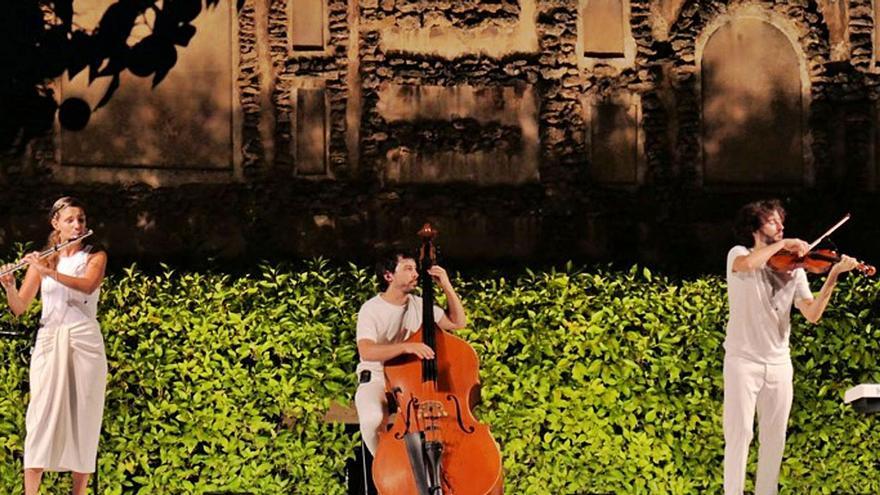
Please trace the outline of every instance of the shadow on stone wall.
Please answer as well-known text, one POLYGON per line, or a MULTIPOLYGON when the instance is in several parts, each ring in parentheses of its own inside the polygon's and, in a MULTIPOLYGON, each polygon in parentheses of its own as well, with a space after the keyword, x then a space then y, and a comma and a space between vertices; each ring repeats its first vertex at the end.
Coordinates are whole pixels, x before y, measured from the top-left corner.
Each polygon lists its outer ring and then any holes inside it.
MULTIPOLYGON (((19 0, 4 4, 0 18, 0 115, 0 155, 10 159, 9 163, 23 154, 31 140, 44 135, 52 129, 57 114, 60 124, 67 130, 82 130, 88 123, 91 113, 105 105, 119 87, 121 73, 127 70, 138 77, 152 77, 152 87, 160 84, 177 62, 177 47, 186 47, 197 31, 192 22, 206 9, 215 8, 221 0, 120 0, 105 9, 96 28, 90 31, 78 27, 74 20, 74 0, 56 0, 51 3, 39 0, 19 0), (88 71, 89 84, 100 78, 109 78, 110 82, 100 101, 93 107, 80 98, 68 98, 59 104, 56 100, 52 82, 66 73, 70 79, 84 70, 88 71), (143 35, 137 38, 135 31, 143 35)), ((6 180, 9 165, 0 160, 0 180, 6 180)))

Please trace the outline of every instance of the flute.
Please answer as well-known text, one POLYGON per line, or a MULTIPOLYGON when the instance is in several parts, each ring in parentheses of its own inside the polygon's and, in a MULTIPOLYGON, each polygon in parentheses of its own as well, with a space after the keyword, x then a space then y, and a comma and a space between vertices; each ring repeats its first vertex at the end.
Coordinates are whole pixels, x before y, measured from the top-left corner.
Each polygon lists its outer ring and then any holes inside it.
MULTIPOLYGON (((89 230, 82 235, 73 237, 64 242, 59 243, 39 253, 38 258, 43 259, 59 251, 65 247, 76 242, 78 242, 94 233, 94 230, 89 230)), ((4 276, 8 274, 16 271, 22 268, 28 264, 28 262, 24 260, 20 260, 15 265, 0 272, 0 276, 4 276)))

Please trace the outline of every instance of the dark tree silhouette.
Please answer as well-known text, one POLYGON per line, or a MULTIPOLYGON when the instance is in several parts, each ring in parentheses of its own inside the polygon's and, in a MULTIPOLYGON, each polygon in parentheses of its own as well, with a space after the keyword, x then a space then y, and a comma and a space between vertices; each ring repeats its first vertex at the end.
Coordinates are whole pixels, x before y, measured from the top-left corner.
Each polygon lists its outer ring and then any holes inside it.
POLYGON ((95 30, 86 30, 74 24, 74 0, 16 0, 5 4, 0 15, 0 153, 13 157, 21 156, 30 140, 51 130, 57 111, 60 123, 67 130, 81 130, 86 126, 93 111, 107 104, 119 86, 121 73, 126 70, 139 77, 152 77, 153 88, 161 82, 177 62, 177 47, 186 47, 196 32, 193 22, 203 10, 216 7, 221 0, 120 0, 108 7, 95 30), (111 81, 103 97, 93 109, 79 98, 68 98, 59 105, 49 83, 67 72, 71 78, 87 69, 89 85, 99 78, 110 77, 111 81), (129 40, 133 28, 145 25, 151 33, 130 45, 129 40))

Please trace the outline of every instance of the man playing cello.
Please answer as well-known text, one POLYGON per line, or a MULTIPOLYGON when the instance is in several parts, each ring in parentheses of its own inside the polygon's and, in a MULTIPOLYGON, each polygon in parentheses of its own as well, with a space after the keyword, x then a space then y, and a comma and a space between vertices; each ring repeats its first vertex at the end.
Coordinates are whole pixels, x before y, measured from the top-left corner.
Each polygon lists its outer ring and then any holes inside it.
MULTIPOLYGON (((387 413, 387 406, 383 363, 404 354, 411 354, 422 359, 434 358, 434 351, 422 342, 402 342, 419 329, 422 323, 422 298, 412 294, 418 284, 419 275, 416 261, 410 256, 397 251, 381 258, 376 265, 376 274, 380 293, 363 304, 358 313, 356 335, 360 362, 357 368, 359 383, 355 398, 362 438, 370 452, 375 455, 379 429, 387 413)), ((427 271, 442 288, 448 302, 448 309, 445 313, 440 307, 434 305, 434 321, 441 330, 463 329, 467 323, 467 318, 461 302, 453 287, 445 270, 436 264, 427 271)))

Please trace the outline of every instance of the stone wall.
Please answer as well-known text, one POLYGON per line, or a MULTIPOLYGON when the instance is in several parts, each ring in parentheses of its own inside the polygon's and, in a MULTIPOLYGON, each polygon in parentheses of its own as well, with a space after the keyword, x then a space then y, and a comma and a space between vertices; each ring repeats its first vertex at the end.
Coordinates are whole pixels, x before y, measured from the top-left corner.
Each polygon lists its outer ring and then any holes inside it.
POLYGON ((235 71, 228 84, 235 103, 231 147, 238 158, 228 171, 183 172, 156 164, 133 173, 108 160, 102 173, 85 174, 69 165, 53 136, 32 144, 33 152, 2 199, 11 211, 0 234, 2 242, 42 237, 41 218, 31 214, 64 190, 93 201, 109 246, 124 257, 211 255, 233 260, 322 255, 341 258, 366 258, 383 244, 415 241, 414 233, 426 219, 438 223, 446 255, 461 260, 594 260, 639 261, 685 271, 716 269, 730 240, 729 223, 735 209, 745 200, 767 196, 784 197, 792 212, 790 231, 808 239, 848 210, 856 215, 852 234, 842 234, 858 254, 880 246, 880 238, 869 220, 877 206, 877 102, 880 97, 873 33, 875 6, 864 0, 649 1, 526 0, 440 1, 417 0, 245 0, 231 13, 235 71), (759 50, 767 40, 747 37, 756 32, 774 33, 776 47, 791 55, 792 69, 777 77, 758 61, 722 55, 728 47, 759 50), (304 8, 325 21, 323 46, 297 47, 292 31, 294 16, 304 8), (597 33, 584 32, 590 14, 625 23, 597 33), (791 144, 786 174, 773 172, 779 142, 791 144), (706 136, 717 136, 720 121, 733 144, 719 148, 706 136), (720 42, 731 29, 747 34, 745 39, 720 42), (766 90, 749 86, 749 75, 762 75, 766 90), (591 36, 614 36, 610 43, 595 43, 591 36), (773 92, 800 89, 786 100, 773 92), (795 101, 786 113, 773 106, 795 101), (729 73, 720 85, 709 77, 729 73))

